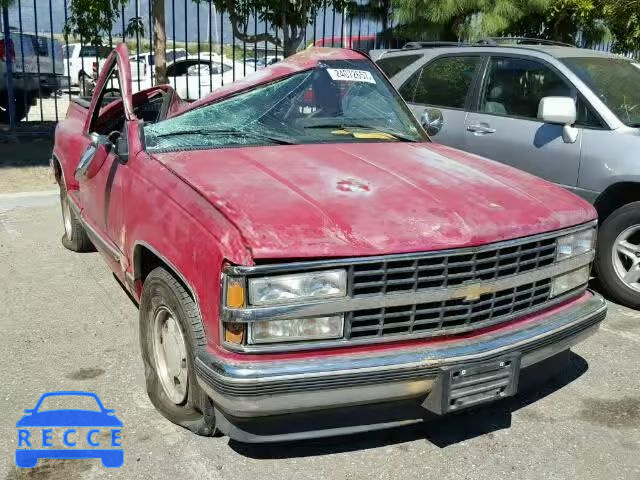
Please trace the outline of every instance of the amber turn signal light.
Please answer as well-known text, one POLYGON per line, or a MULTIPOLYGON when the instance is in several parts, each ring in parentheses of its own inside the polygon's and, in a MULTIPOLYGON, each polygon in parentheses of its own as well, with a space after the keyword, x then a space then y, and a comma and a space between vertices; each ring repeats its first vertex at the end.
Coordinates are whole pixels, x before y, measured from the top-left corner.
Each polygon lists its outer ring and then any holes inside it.
POLYGON ((229 322, 224 323, 224 336, 225 342, 240 345, 244 343, 245 333, 245 325, 241 323, 229 322))
POLYGON ((244 286, 240 281, 234 280, 230 280, 227 285, 226 299, 226 303, 227 307, 234 308, 242 308, 245 304, 245 290, 244 286))

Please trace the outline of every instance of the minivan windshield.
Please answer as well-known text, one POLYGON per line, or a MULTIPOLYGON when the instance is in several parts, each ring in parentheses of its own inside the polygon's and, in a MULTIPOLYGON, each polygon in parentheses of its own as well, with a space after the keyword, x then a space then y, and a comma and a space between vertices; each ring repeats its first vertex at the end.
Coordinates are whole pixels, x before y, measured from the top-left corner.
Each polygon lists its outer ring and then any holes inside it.
POLYGON ((561 59, 609 108, 626 126, 640 127, 640 63, 620 58, 602 57, 574 57, 561 59))
POLYGON ((416 142, 426 140, 426 136, 400 97, 372 63, 366 60, 333 60, 319 62, 315 68, 306 70, 185 113, 175 117, 144 127, 146 149, 150 151, 215 148, 271 144, 292 144, 383 141, 387 142, 402 141, 416 142))

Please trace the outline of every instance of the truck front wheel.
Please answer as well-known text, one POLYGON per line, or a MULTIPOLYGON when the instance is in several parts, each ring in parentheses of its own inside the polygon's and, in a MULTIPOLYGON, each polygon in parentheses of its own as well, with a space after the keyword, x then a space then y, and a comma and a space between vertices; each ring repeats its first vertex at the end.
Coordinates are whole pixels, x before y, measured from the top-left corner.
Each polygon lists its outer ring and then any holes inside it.
POLYGON ((140 338, 142 355, 145 368, 146 387, 151 402, 162 415, 172 422, 200 435, 211 436, 216 433, 215 420, 211 401, 198 384, 194 369, 195 353, 198 348, 205 348, 205 336, 198 307, 187 291, 175 277, 162 267, 156 267, 147 277, 144 282, 139 311, 140 319, 140 338))
POLYGON ((604 220, 600 228, 598 239, 596 264, 598 276, 603 288, 612 299, 621 304, 633 308, 640 308, 640 202, 633 202, 616 210, 604 220))
POLYGON ((64 181, 60 178, 59 182, 60 196, 60 202, 61 206, 64 231, 62 238, 62 243, 65 248, 75 252, 90 252, 95 250, 95 249, 82 224, 71 207, 64 181))

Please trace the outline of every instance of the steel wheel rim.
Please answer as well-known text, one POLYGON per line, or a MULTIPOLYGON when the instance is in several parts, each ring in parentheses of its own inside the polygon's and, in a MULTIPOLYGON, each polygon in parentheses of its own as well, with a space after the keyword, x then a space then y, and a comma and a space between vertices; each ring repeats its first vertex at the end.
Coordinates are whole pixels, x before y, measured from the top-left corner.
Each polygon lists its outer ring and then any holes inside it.
POLYGON ((619 234, 614 243, 612 254, 612 260, 615 273, 623 283, 633 290, 640 292, 640 224, 629 227, 619 234))
POLYGON ((72 230, 71 213, 70 209, 69 202, 65 195, 62 201, 62 210, 63 222, 66 236, 70 239, 72 235, 72 230))
POLYGON ((186 400, 188 385, 188 372, 187 351, 182 329, 174 314, 167 308, 163 306, 156 311, 153 328, 153 347, 157 374, 161 384, 168 398, 176 405, 182 404, 186 400))

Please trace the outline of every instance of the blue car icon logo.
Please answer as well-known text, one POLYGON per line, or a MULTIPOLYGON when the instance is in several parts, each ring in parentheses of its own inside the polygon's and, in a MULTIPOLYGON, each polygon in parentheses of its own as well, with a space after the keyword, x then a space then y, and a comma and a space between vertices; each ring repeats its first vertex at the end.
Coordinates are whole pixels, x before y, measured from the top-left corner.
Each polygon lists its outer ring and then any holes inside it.
POLYGON ((43 394, 33 409, 25 409, 25 415, 15 424, 18 428, 18 446, 15 452, 15 462, 18 467, 25 468, 35 467, 39 459, 75 459, 100 458, 103 466, 113 468, 121 467, 124 461, 124 455, 121 443, 121 429, 123 424, 114 414, 114 410, 105 408, 96 393, 77 391, 58 391, 43 394), (83 405, 89 401, 93 409, 77 409, 69 408, 45 409, 42 403, 63 397, 64 403, 83 400, 83 405), (68 448, 54 448, 54 428, 61 433, 59 440, 68 448), (109 436, 109 442, 104 440, 105 434, 109 436), (85 435, 80 430, 87 430, 85 435), (95 400, 95 407, 91 399, 95 400), (111 448, 104 448, 107 444, 111 448))

